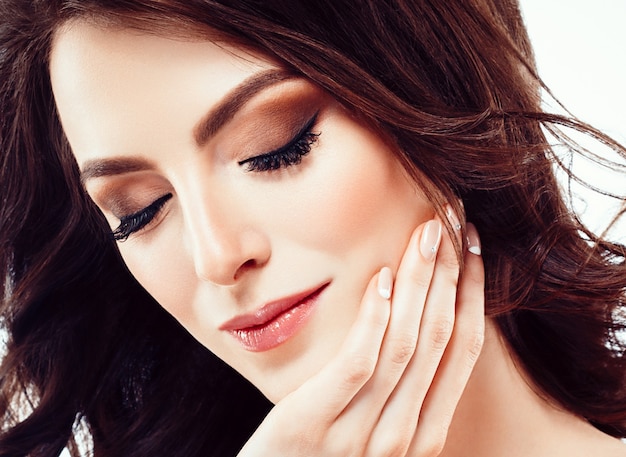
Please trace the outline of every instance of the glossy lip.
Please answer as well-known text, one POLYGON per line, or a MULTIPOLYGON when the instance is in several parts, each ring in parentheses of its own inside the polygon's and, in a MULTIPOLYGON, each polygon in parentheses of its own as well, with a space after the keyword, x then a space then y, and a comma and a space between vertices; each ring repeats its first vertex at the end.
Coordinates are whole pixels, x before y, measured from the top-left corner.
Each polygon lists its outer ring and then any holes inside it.
POLYGON ((221 325, 219 329, 229 333, 247 350, 255 352, 262 352, 273 348, 285 342, 299 330, 307 321, 320 295, 331 282, 326 282, 320 286, 286 297, 268 303, 252 313, 237 316, 221 325))

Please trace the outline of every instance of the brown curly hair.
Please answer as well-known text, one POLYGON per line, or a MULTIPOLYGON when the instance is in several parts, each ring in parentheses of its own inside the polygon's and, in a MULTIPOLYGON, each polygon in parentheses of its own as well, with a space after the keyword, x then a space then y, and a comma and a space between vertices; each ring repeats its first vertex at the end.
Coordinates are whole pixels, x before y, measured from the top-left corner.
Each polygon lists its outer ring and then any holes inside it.
POLYGON ((513 0, 470 0, 441 2, 432 0, 320 0, 313 2, 289 0, 32 0, 2 0, 0 6, 0 276, 2 323, 9 335, 0 373, 0 410, 4 425, 0 441, 0 456, 54 456, 66 445, 78 456, 74 436, 82 423, 92 439, 95 456, 202 455, 234 455, 271 407, 258 392, 193 339, 138 286, 123 265, 103 219, 81 187, 78 170, 57 118, 48 75, 48 56, 55 31, 68 20, 81 19, 157 33, 219 37, 262 52, 325 89, 347 107, 367 119, 394 145, 400 160, 440 211, 446 201, 475 223, 481 236, 486 272, 487 314, 494 317, 508 346, 539 392, 610 435, 626 437, 626 349, 618 334, 625 328, 626 248, 594 235, 568 210, 552 169, 559 161, 544 132, 574 148, 557 126, 586 132, 626 158, 624 148, 596 130, 572 118, 544 113, 539 106, 540 81, 517 3, 513 0))

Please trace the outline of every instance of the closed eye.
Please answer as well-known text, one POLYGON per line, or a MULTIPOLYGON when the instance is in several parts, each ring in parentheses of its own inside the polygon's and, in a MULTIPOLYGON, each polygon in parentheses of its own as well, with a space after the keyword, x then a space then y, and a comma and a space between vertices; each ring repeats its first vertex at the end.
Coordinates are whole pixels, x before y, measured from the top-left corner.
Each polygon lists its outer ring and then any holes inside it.
POLYGON ((120 218, 120 224, 112 233, 113 239, 117 241, 126 241, 132 234, 141 230, 151 223, 157 214, 160 212, 167 201, 172 198, 173 194, 169 193, 156 200, 148 206, 139 211, 120 218))
POLYGON ((314 133, 312 130, 317 120, 318 113, 316 113, 292 139, 287 144, 267 153, 252 157, 239 162, 239 166, 246 166, 246 172, 265 172, 277 170, 300 164, 303 157, 307 155, 311 150, 312 146, 316 143, 321 133, 314 133))

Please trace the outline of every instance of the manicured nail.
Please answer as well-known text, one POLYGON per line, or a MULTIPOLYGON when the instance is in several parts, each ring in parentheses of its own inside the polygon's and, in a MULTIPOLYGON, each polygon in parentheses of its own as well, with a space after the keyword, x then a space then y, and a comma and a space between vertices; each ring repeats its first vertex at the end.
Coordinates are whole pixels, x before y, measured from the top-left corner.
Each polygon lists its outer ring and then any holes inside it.
POLYGON ((435 219, 426 223, 423 230, 420 243, 420 251, 425 260, 432 261, 435 257, 440 244, 441 239, 442 225, 440 221, 435 219))
POLYGON ((379 273, 377 289, 379 294, 383 299, 388 300, 390 299, 392 291, 393 279, 391 269, 387 267, 383 267, 379 273))
POLYGON ((467 223, 466 229, 467 231, 467 237, 468 251, 473 254, 477 255, 481 255, 482 250, 481 249, 481 245, 479 236, 476 227, 471 223, 467 223))
POLYGON ((453 209, 450 204, 447 204, 445 208, 446 208, 446 214, 450 222, 454 229, 454 230, 458 231, 461 230, 461 225, 458 217, 453 209))

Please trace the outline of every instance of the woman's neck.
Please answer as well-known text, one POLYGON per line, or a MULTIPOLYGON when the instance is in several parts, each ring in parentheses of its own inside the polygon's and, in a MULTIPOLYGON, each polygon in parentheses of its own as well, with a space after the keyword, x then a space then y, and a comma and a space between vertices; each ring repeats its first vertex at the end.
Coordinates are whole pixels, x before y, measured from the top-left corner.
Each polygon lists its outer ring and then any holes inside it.
POLYGON ((626 446, 618 440, 602 433, 585 421, 551 404, 535 393, 516 367, 492 320, 488 319, 483 350, 457 409, 442 457, 590 457, 626 457, 626 446))

